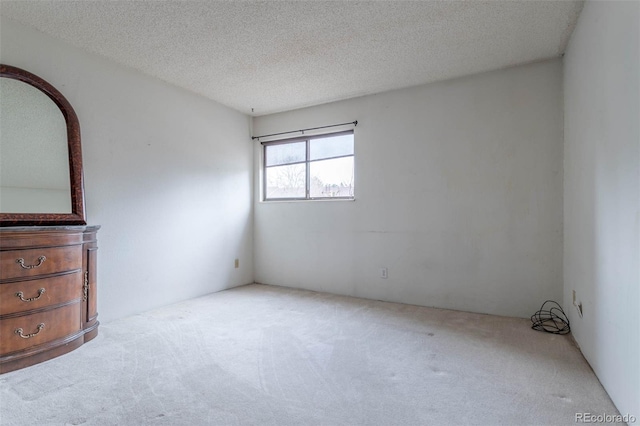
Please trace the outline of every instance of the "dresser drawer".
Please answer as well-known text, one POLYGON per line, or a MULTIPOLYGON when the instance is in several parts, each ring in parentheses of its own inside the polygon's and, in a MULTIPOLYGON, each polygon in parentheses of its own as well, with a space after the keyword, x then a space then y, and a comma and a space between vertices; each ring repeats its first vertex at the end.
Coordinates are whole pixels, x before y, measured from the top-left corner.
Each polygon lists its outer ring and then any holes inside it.
POLYGON ((80 300, 83 295, 83 279, 81 270, 73 273, 44 279, 38 279, 16 282, 0 284, 0 316, 20 312, 33 310, 67 302, 75 299, 80 300))
POLYGON ((20 250, 0 251, 0 280, 35 276, 67 271, 82 268, 82 245, 57 247, 20 250))
POLYGON ((0 355, 3 355, 72 335, 80 331, 81 317, 81 306, 79 302, 70 305, 47 311, 13 318, 3 319, 0 323, 0 355), (20 331, 23 337, 16 331, 20 331))

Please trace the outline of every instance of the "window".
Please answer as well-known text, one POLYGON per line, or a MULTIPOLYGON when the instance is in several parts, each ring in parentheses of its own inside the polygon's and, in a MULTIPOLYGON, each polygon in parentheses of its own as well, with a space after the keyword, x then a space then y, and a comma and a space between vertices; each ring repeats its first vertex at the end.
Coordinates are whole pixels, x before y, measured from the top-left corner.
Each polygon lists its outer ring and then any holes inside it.
POLYGON ((302 200, 321 199, 354 199, 354 135, 352 131, 314 136, 264 143, 264 169, 263 180, 264 200, 289 200, 298 199, 302 200))

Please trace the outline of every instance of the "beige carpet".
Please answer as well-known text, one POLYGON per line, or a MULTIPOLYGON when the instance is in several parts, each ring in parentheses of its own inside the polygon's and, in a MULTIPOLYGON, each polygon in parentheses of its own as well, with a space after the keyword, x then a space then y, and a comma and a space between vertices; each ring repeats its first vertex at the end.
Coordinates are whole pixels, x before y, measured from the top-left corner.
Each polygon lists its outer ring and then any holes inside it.
POLYGON ((575 413, 619 414, 570 337, 532 331, 528 320, 484 315, 388 303, 261 285, 250 285, 203 297, 103 325, 97 338, 74 352, 39 365, 0 376, 1 425, 466 425, 506 425, 575 424, 575 413))

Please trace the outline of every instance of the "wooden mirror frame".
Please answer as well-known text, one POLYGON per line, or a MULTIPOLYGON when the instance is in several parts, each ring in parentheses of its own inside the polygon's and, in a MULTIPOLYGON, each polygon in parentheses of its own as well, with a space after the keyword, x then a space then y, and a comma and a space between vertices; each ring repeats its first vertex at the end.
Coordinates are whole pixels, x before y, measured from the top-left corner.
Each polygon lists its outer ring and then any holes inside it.
POLYGON ((49 97, 60 109, 65 119, 67 132, 71 202, 71 213, 0 213, 0 226, 4 227, 9 226, 76 225, 85 225, 84 189, 81 144, 80 127, 76 113, 65 97, 49 83, 37 76, 22 69, 0 63, 0 77, 15 79, 28 84, 38 89, 49 97))

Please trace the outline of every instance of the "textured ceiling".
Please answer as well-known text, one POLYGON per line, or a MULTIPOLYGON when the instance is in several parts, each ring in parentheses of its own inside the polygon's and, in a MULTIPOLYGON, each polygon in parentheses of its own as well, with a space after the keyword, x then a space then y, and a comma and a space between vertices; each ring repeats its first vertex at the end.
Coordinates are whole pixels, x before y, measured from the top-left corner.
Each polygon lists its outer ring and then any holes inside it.
POLYGON ((1 0, 0 14, 83 48, 251 115, 261 115, 451 78, 559 56, 563 53, 582 6, 582 1, 499 1, 435 2, 384 1, 368 2, 344 1, 229 1, 7 1, 1 0))

